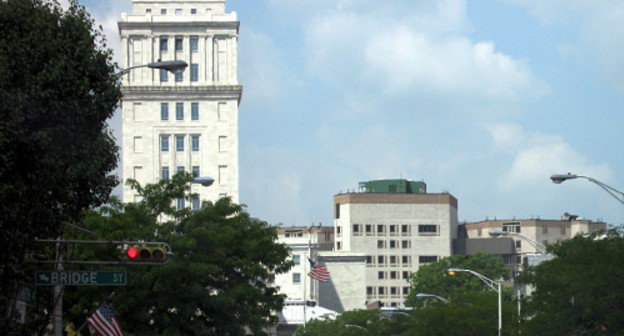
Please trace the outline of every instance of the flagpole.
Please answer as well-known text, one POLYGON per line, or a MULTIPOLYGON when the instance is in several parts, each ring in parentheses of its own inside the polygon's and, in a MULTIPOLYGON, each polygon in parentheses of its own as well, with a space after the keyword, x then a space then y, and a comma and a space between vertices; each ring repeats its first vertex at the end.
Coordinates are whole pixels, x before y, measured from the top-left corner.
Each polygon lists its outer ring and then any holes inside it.
MULTIPOLYGON (((307 274, 306 269, 306 265, 310 262, 309 261, 305 262, 304 261, 303 274, 301 275, 304 275, 303 286, 303 325, 305 329, 306 323, 306 308, 307 304, 306 299, 306 284, 308 280, 309 276, 307 274)), ((308 260, 308 256, 306 251, 304 254, 305 260, 308 260)))
MULTIPOLYGON (((81 326, 81 327, 74 333, 79 334, 82 329, 87 325, 87 320, 85 320, 85 321, 81 326)), ((111 300, 112 298, 115 294, 114 290, 108 297, 105 301, 111 300)), ((101 302, 96 309, 96 311, 98 310, 101 305, 101 302)), ((90 316, 94 313, 90 314, 88 315, 90 316)))

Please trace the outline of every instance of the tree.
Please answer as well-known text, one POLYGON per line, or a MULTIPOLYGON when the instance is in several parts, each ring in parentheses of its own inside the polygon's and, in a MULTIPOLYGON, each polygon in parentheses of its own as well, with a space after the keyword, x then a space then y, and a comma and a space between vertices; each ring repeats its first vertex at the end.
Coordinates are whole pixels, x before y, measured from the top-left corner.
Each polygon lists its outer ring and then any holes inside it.
POLYGON ((305 327, 299 327, 295 333, 295 336, 324 336, 326 335, 341 336, 376 335, 390 335, 386 329, 391 325, 384 318, 379 310, 353 310, 342 313, 334 319, 327 317, 323 317, 308 322, 305 327), (354 327, 346 327, 350 325, 354 327))
POLYGON ((0 242, 5 252, 0 257, 0 314, 2 318, 1 330, 11 330, 9 319, 5 319, 7 303, 15 294, 18 280, 32 279, 33 264, 27 262, 39 256, 39 246, 34 243, 34 238, 54 238, 60 235, 63 221, 76 220, 86 208, 99 205, 106 199, 117 182, 109 173, 117 166, 117 148, 105 122, 112 116, 121 95, 111 54, 98 30, 93 28, 93 21, 87 12, 73 0, 69 9, 64 12, 54 0, 9 0, 0 2, 0 123, 0 242))
POLYGON ((524 325, 524 335, 624 335, 624 238, 620 230, 612 230, 605 235, 601 233, 585 236, 578 235, 572 239, 549 246, 549 251, 556 257, 530 269, 522 279, 534 287, 534 291, 523 307, 523 312, 527 321, 524 325))
MULTIPOLYGON (((89 213, 83 225, 109 239, 125 239, 168 242, 175 253, 171 262, 162 266, 128 266, 128 286, 117 289, 113 302, 118 318, 123 326, 134 335, 245 335, 246 331, 263 336, 265 327, 276 322, 275 312, 281 310, 284 298, 272 284, 275 274, 286 272, 293 264, 287 260, 289 253, 287 246, 276 243, 277 236, 275 228, 262 221, 251 218, 241 205, 233 204, 229 198, 222 198, 214 203, 204 201, 199 211, 182 210, 178 212, 172 205, 178 197, 192 198, 189 189, 190 174, 178 173, 170 180, 142 187, 134 181, 130 182, 144 199, 140 202, 126 205, 116 204, 89 213)), ((65 293, 70 319, 74 325, 80 325, 106 296, 111 289, 101 288, 73 288, 65 293)), ((75 246, 74 258, 110 258, 120 254, 113 246, 98 248, 75 246)))
POLYGON ((465 273, 459 273, 454 276, 449 276, 446 270, 450 268, 458 268, 469 269, 477 272, 492 279, 497 280, 507 274, 508 270, 500 257, 484 254, 477 254, 472 256, 456 255, 443 258, 437 261, 420 267, 418 271, 411 276, 410 283, 411 285, 410 294, 406 302, 406 306, 418 307, 422 305, 423 300, 415 297, 419 293, 424 293, 433 294, 448 298, 458 294, 473 291, 487 291, 491 290, 480 279, 473 275, 465 273))

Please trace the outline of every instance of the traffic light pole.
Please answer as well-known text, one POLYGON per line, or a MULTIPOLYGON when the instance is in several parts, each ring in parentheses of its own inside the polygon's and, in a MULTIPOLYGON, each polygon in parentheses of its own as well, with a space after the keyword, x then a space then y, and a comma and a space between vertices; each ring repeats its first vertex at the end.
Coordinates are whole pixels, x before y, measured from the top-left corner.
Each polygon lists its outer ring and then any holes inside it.
POLYGON ((166 264, 171 261, 171 257, 174 255, 170 245, 164 242, 151 242, 129 241, 111 241, 89 240, 72 240, 50 239, 37 239, 37 242, 46 243, 57 243, 60 250, 60 244, 99 244, 122 245, 141 245, 164 246, 167 251, 167 259, 161 262, 143 262, 139 263, 135 262, 119 261, 80 261, 64 260, 58 257, 53 260, 36 261, 39 263, 70 264, 99 265, 123 265, 127 266, 132 265, 136 265, 157 266, 166 264))

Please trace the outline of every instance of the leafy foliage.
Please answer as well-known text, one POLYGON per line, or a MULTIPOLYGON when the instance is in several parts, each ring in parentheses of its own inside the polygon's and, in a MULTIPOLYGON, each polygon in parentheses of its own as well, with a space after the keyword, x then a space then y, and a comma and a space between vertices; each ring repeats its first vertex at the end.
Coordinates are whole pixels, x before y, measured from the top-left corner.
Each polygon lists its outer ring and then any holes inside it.
POLYGON ((0 315, 4 317, 0 330, 11 330, 4 318, 8 300, 14 296, 18 280, 23 281, 33 275, 33 264, 25 263, 32 258, 42 257, 48 259, 49 255, 40 256, 39 246, 34 243, 35 238, 54 238, 60 235, 63 221, 77 219, 85 209, 103 203, 117 183, 116 178, 108 174, 117 166, 117 148, 105 122, 112 116, 121 95, 111 54, 98 30, 93 28, 93 21, 83 7, 72 1, 69 9, 64 12, 54 0, 0 0, 0 107, 0 233, 0 243, 6 252, 0 258, 0 315))
MULTIPOLYGON (((286 246, 275 242, 276 230, 265 222, 250 218, 242 206, 232 203, 229 198, 223 198, 214 203, 205 201, 199 211, 177 211, 170 206, 177 197, 191 197, 189 190, 190 174, 175 174, 172 180, 142 187, 132 181, 143 198, 141 202, 126 205, 116 204, 89 213, 84 222, 85 226, 109 239, 157 241, 169 243, 175 254, 171 262, 162 266, 128 266, 129 286, 117 289, 113 301, 116 312, 123 326, 134 335, 244 335, 246 329, 256 335, 264 335, 264 327, 276 320, 274 313, 282 308, 284 298, 271 283, 277 273, 285 272, 293 265, 287 261, 288 251, 286 246)), ((109 288, 71 288, 66 295, 71 321, 79 326, 108 294, 109 288)), ((111 258, 119 254, 118 250, 105 247, 97 249, 76 245, 74 258, 111 258)))
POLYGON ((556 255, 554 259, 544 262, 530 270, 523 280, 536 288, 523 307, 526 320, 523 333, 533 335, 624 335, 624 239, 620 231, 612 230, 606 235, 599 233, 589 236, 578 235, 572 239, 549 246, 550 252, 556 255))

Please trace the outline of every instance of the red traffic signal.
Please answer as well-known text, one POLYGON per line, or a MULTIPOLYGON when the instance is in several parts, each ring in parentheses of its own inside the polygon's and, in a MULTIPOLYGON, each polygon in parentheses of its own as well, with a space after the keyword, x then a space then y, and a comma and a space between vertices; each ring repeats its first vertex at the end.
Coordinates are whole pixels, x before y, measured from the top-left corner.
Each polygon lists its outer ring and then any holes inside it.
POLYGON ((134 247, 130 247, 126 252, 126 255, 131 259, 135 259, 138 255, 139 254, 138 250, 134 247))
POLYGON ((126 255, 130 261, 137 262, 166 262, 168 255, 167 249, 163 247, 145 246, 137 246, 135 247, 129 247, 126 251, 126 255))

